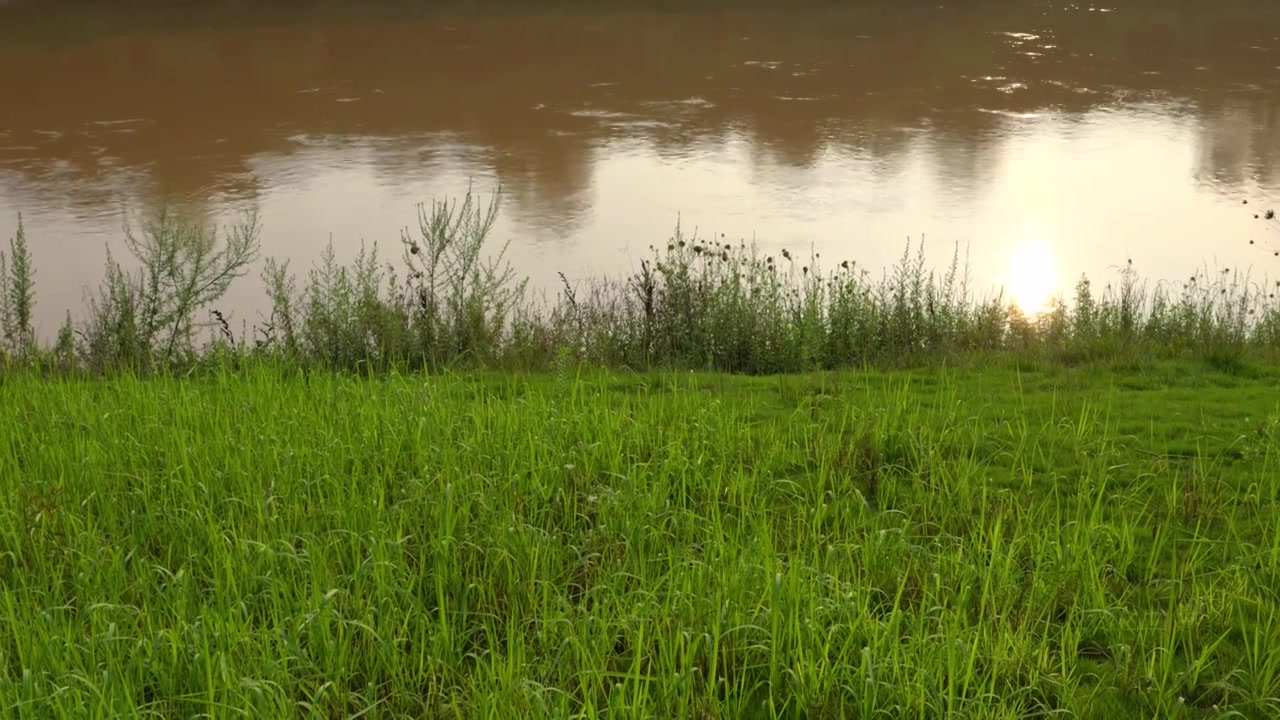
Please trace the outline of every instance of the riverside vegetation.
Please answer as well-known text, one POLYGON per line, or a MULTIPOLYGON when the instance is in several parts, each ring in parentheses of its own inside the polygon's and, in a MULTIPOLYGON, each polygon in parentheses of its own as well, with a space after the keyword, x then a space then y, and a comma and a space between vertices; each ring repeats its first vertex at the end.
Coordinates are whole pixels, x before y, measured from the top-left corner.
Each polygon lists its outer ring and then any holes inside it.
MULTIPOLYGON (((533 298, 499 250, 485 248, 499 208, 496 197, 484 207, 469 190, 460 202, 435 202, 420 209, 418 234, 400 237, 402 266, 379 260, 378 247, 363 248, 350 266, 337 263, 331 247, 300 284, 286 261, 267 259, 261 274, 272 308, 263 322, 236 330, 216 308, 216 302, 258 259, 259 222, 252 214, 223 233, 163 210, 125 234, 135 270, 111 258, 79 324, 68 314, 53 344, 43 347, 32 326, 36 279, 21 222, 8 252, 0 254, 0 365, 72 372, 196 370, 226 362, 273 361, 300 368, 367 371, 460 368, 545 369, 567 360, 605 367, 687 369, 760 374, 891 364, 896 366, 1013 354, 1027 361, 1075 363, 1104 360, 1193 359, 1224 368, 1240 368, 1248 356, 1269 357, 1280 347, 1280 281, 1251 282, 1246 274, 1229 269, 1197 272, 1181 282, 1148 284, 1129 261, 1101 292, 1081 277, 1070 304, 1059 302, 1032 318, 999 295, 976 297, 957 252, 941 275, 926 269, 922 243, 881 278, 847 260, 826 271, 820 256, 763 255, 753 246, 676 235, 626 278, 564 286, 553 304, 533 298)), ((1267 232, 1280 226, 1272 211, 1256 215, 1267 232)))
POLYGON ((419 236, 403 238, 406 280, 368 254, 346 268, 327 258, 298 289, 283 263, 265 263, 273 310, 266 324, 238 336, 213 314, 214 339, 197 348, 196 316, 257 258, 253 218, 224 237, 162 214, 129 239, 138 270, 112 263, 83 320, 42 347, 30 322, 35 279, 21 229, 7 253, 0 414, 0 704, 13 717, 1071 717, 1270 718, 1280 714, 1280 485, 1275 481, 1280 434, 1274 297, 1235 273, 1200 274, 1173 289, 1146 287, 1126 265, 1117 286, 1096 296, 1082 280, 1073 303, 1031 319, 996 300, 971 301, 957 268, 935 281, 915 255, 876 282, 852 265, 836 269, 678 236, 625 281, 568 288, 551 308, 527 305, 510 269, 480 252, 493 214, 466 200, 424 208, 419 236))

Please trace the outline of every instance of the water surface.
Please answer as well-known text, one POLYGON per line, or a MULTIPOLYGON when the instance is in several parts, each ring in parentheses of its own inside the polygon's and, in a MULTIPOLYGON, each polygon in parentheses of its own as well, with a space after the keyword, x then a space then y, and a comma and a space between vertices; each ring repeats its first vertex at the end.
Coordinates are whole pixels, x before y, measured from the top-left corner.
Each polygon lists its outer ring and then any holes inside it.
MULTIPOLYGON (((626 271, 681 223, 688 232, 754 240, 765 250, 789 249, 881 269, 923 237, 930 262, 943 266, 959 247, 980 290, 1002 285, 1029 310, 1070 287, 1081 272, 1105 283, 1128 258, 1151 278, 1180 278, 1205 267, 1231 266, 1280 277, 1280 234, 1251 214, 1280 198, 1280 4, 1234 0, 1204 3, 1134 0, 1101 2, 627 3, 484 4, 392 3, 66 3, 11 0, 0 7, 0 230, 10 235, 21 211, 36 258, 39 320, 46 328, 82 306, 82 288, 97 283, 108 245, 118 252, 123 220, 172 201, 222 223, 249 206, 261 210, 264 254, 288 259, 303 273, 331 240, 340 259, 350 260, 365 240, 394 257, 401 228, 416 225, 416 203, 462 194, 470 181, 484 195, 503 189, 498 239, 535 288, 554 288, 560 271, 573 278, 626 271)), ((264 309, 256 273, 234 288, 223 308, 252 324, 264 309)))

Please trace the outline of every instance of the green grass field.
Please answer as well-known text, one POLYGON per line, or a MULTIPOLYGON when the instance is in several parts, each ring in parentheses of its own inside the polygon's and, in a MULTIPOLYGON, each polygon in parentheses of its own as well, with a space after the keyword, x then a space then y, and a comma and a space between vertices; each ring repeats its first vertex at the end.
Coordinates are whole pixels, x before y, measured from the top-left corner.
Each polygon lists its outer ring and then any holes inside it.
POLYGON ((1120 718, 1275 717, 1280 714, 1280 370, 1259 367, 1225 375, 1191 363, 1018 368, 992 361, 983 367, 754 377, 587 372, 362 378, 259 370, 177 379, 46 379, 11 373, 0 385, 0 704, 6 717, 451 717, 1120 718))

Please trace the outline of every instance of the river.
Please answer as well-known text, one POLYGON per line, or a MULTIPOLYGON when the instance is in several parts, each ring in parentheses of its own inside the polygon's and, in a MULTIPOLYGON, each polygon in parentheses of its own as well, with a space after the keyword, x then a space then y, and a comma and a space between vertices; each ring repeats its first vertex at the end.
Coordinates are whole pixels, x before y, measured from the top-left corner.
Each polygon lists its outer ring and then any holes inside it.
MULTIPOLYGON (((331 241, 340 261, 353 258, 363 240, 398 257, 400 229, 416 225, 416 203, 503 189, 495 241, 510 242, 508 257, 534 288, 556 289, 561 271, 573 280, 625 272, 682 224, 686 232, 753 240, 761 247, 884 268, 922 238, 930 264, 944 267, 958 247, 978 291, 1000 287, 1031 312, 1085 274, 1102 286, 1127 259, 1153 281, 1224 267, 1280 277, 1280 228, 1252 216, 1280 199, 1280 3, 1219 0, 1213 3, 1166 0, 895 2, 455 2, 74 2, 0 1, 0 235, 11 236, 21 212, 37 267, 38 320, 44 331, 83 307, 83 289, 98 283, 108 246, 118 255, 122 223, 171 202, 220 223, 251 207, 261 213, 263 254, 287 259, 303 274, 331 241)), ((260 320, 264 300, 256 272, 234 286, 223 307, 240 323, 260 320)))

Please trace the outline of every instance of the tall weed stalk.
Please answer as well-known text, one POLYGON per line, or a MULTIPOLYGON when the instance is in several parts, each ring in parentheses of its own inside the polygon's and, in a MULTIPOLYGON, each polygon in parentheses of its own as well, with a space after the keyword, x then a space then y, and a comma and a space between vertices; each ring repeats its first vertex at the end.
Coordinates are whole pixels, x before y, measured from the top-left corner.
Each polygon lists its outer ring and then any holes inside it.
POLYGON ((19 361, 28 360, 37 348, 33 318, 35 303, 34 279, 35 271, 27 245, 24 225, 20 215, 16 233, 9 243, 9 254, 0 250, 0 340, 0 358, 10 356, 19 361))
POLYGON ((165 209, 144 220, 139 229, 125 225, 125 244, 139 267, 127 272, 109 251, 104 278, 96 293, 89 298, 88 315, 79 332, 83 361, 92 369, 125 366, 137 369, 166 368, 191 359, 194 352, 195 313, 221 298, 235 279, 243 275, 259 255, 259 225, 256 213, 251 213, 220 236, 217 229, 165 209))

